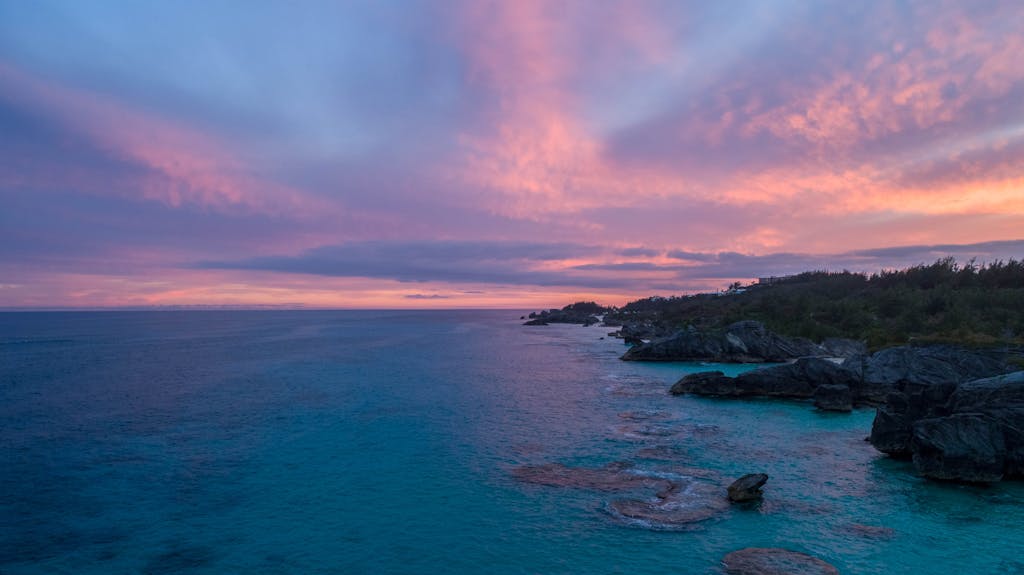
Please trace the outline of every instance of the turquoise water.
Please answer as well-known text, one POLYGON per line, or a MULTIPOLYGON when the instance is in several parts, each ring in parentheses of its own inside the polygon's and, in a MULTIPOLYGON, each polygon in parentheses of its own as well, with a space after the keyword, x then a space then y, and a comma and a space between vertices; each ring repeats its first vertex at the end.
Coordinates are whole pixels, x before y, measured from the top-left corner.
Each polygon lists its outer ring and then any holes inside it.
POLYGON ((928 483, 914 477, 908 465, 881 457, 864 440, 874 413, 822 414, 799 402, 733 401, 668 396, 665 390, 682 374, 714 365, 620 363, 623 346, 602 328, 572 326, 522 327, 513 312, 198 312, 0 313, 0 573, 716 573, 722 555, 747 546, 782 546, 815 554, 849 574, 914 573, 1024 573, 1024 488, 1018 483, 984 488, 928 483), (688 530, 665 530, 623 521, 608 506, 624 494, 523 483, 514 473, 520 466, 553 463, 596 468, 615 461, 630 461, 636 474, 697 475, 709 483, 761 470, 771 475, 763 504, 731 509, 688 530))

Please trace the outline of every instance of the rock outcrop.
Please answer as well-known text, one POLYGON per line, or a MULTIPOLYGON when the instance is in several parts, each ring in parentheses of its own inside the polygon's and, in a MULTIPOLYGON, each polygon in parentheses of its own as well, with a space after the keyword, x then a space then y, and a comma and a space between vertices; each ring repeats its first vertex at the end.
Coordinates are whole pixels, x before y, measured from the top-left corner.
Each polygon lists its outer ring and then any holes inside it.
POLYGON ((565 309, 554 309, 542 311, 538 313, 531 313, 528 320, 522 325, 533 326, 539 326, 548 325, 553 323, 576 324, 587 326, 598 324, 601 320, 589 310, 584 310, 564 308, 565 309))
POLYGON ((814 397, 817 387, 822 385, 843 386, 851 390, 860 388, 856 372, 830 360, 810 357, 799 359, 791 363, 748 371, 735 377, 729 377, 719 372, 704 372, 688 375, 679 380, 670 390, 673 394, 693 393, 691 394, 724 397, 769 397, 807 399, 814 397))
POLYGON ((734 502, 743 502, 757 500, 761 498, 763 494, 761 489, 770 477, 766 474, 760 473, 748 474, 741 477, 728 486, 727 491, 729 499, 734 502))
POLYGON ((708 361, 738 363, 780 362, 806 356, 825 355, 825 349, 804 338, 789 338, 771 332, 758 321, 742 321, 730 325, 723 332, 703 332, 691 327, 677 332, 673 335, 657 339, 634 347, 620 358, 629 361, 708 361))
MULTIPOLYGON (((616 337, 623 339, 626 344, 633 345, 643 344, 645 340, 650 340, 664 336, 663 330, 657 326, 649 323, 627 323, 621 325, 620 329, 610 334, 616 337)), ((605 325, 611 325, 606 320, 605 325)))
POLYGON ((839 575, 838 569, 825 561, 803 553, 777 548, 747 548, 727 554, 722 561, 726 573, 733 575, 839 575))
MULTIPOLYGON (((855 405, 884 405, 893 392, 927 395, 929 400, 920 405, 933 405, 932 395, 945 400, 959 382, 1006 373, 1006 357, 996 352, 969 350, 946 345, 936 346, 904 346, 883 350, 870 356, 856 356, 839 363, 829 359, 814 357, 801 358, 791 363, 752 370, 735 377, 728 377, 720 372, 704 372, 685 376, 673 385, 670 392, 677 395, 686 393, 723 397, 767 397, 815 400, 815 405, 824 410, 848 411, 855 405)), ((893 409, 879 410, 882 425, 877 425, 879 446, 894 444, 891 448, 879 447, 884 451, 891 453, 909 452, 910 428, 908 421, 915 421, 928 415, 927 410, 920 412, 916 406, 904 415, 904 407, 897 396, 893 409)))
POLYGON ((820 345, 823 349, 827 357, 842 358, 848 358, 867 354, 867 347, 865 342, 850 339, 840 338, 826 338, 820 345))
POLYGON ((910 457, 911 452, 912 425, 919 420, 951 414, 946 404, 960 383, 1002 375, 1007 371, 1006 358, 998 353, 967 350, 950 346, 914 347, 903 346, 880 351, 862 364, 862 377, 867 381, 885 383, 886 396, 884 404, 878 411, 872 428, 871 443, 879 450, 891 455, 910 457))
POLYGON ((918 473, 932 479, 972 482, 992 482, 1007 478, 1024 478, 1024 370, 1013 373, 963 382, 941 381, 906 383, 891 395, 886 405, 880 408, 873 424, 870 441, 879 450, 897 457, 911 457, 918 473))

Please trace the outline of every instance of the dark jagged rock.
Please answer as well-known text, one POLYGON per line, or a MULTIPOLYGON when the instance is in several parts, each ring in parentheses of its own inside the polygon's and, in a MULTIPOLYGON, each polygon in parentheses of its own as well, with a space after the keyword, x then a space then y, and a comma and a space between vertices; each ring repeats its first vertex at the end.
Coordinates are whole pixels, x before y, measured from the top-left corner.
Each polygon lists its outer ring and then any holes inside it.
POLYGON ((578 302, 559 309, 552 309, 529 314, 530 320, 523 324, 530 326, 540 326, 555 323, 580 324, 586 326, 595 325, 602 321, 596 316, 606 312, 609 309, 592 302, 578 302))
POLYGON ((644 340, 639 337, 630 335, 624 337, 624 343, 628 345, 635 346, 644 344, 644 340))
POLYGON ((968 413, 951 415, 947 417, 920 420, 914 424, 911 445, 915 467, 921 475, 934 479, 973 482, 993 482, 1001 480, 1004 476, 1006 448, 1003 431, 997 423, 984 415, 968 413))
POLYGON ((611 335, 624 339, 627 344, 641 344, 646 339, 653 339, 664 335, 660 329, 650 324, 636 323, 627 323, 621 325, 620 329, 611 335))
POLYGON ((820 345, 823 349, 826 356, 836 358, 848 358, 867 354, 867 347, 865 342, 850 339, 840 338, 826 338, 820 345))
POLYGON ((687 393, 692 393, 700 395, 732 395, 734 387, 733 383, 734 379, 725 375, 720 371, 708 371, 685 375, 670 388, 670 394, 679 395, 687 393))
POLYGON ((958 385, 968 381, 1000 375, 1007 371, 1006 358, 997 352, 969 350, 943 345, 924 347, 904 346, 883 350, 864 360, 860 365, 864 385, 880 391, 888 390, 884 405, 879 409, 872 427, 871 442, 880 451, 899 457, 908 457, 912 454, 911 441, 913 424, 919 420, 951 414, 946 404, 958 385))
POLYGON ((907 384, 901 391, 892 394, 888 403, 879 410, 872 428, 871 442, 877 449, 895 456, 911 457, 918 472, 927 478, 971 482, 992 482, 1007 478, 1024 478, 1024 370, 1013 373, 958 383, 907 384))
POLYGON ((766 397, 800 399, 814 399, 819 408, 848 411, 855 405, 882 405, 872 433, 872 441, 880 450, 897 455, 908 455, 912 421, 943 414, 941 404, 948 398, 959 382, 1004 373, 1006 364, 1000 356, 991 352, 967 350, 949 346, 916 347, 904 346, 881 351, 871 356, 857 356, 840 363, 820 357, 804 357, 790 363, 752 370, 734 377, 712 372, 688 375, 674 384, 670 393, 728 397, 766 397), (914 400, 914 406, 908 409, 906 397, 924 397, 924 402, 914 400))
POLYGON ((804 356, 821 355, 824 350, 808 340, 800 338, 787 338, 769 331, 758 321, 740 321, 729 326, 722 332, 703 332, 691 327, 677 332, 672 336, 656 339, 631 349, 622 356, 622 360, 645 361, 709 361, 743 363, 780 362, 804 356))
POLYGON ((761 489, 770 477, 766 474, 759 473, 744 475, 728 486, 727 490, 729 499, 734 502, 743 502, 756 500, 761 498, 763 494, 761 489))
POLYGON ((853 406, 851 389, 846 385, 841 385, 829 384, 827 385, 819 385, 815 390, 813 398, 815 407, 825 411, 851 412, 853 406))
POLYGON ((735 377, 728 377, 720 372, 705 372, 686 376, 677 382, 671 389, 672 394, 694 393, 692 394, 725 397, 770 397, 808 399, 814 397, 816 388, 821 385, 845 386, 851 389, 858 389, 855 372, 824 358, 800 358, 792 363, 752 370, 735 377))
POLYGON ((733 575, 838 575, 839 572, 837 568, 822 560, 806 554, 779 548, 747 548, 727 554, 722 561, 726 573, 733 575))
MULTIPOLYGON (((1005 371, 1006 358, 1004 353, 988 351, 972 350, 949 345, 915 346, 908 345, 884 349, 862 360, 862 377, 865 382, 883 382, 892 384, 901 389, 906 384, 918 384, 929 385, 933 383, 958 382, 1001 374, 1005 371)), ((848 362, 852 368, 857 362, 848 362)))

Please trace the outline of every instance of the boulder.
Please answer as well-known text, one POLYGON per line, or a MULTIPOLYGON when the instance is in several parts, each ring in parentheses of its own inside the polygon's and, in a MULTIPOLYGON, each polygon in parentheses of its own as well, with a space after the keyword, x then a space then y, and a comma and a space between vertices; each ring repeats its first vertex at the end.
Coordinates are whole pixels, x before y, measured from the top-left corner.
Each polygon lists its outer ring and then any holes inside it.
POLYGON ((746 548, 726 555, 722 561, 726 573, 733 575, 838 575, 839 572, 837 568, 822 560, 806 554, 779 548, 746 548))
POLYGON ((723 396, 734 395, 735 386, 733 378, 725 376, 722 371, 707 371, 687 375, 676 382, 670 389, 670 394, 679 395, 690 393, 700 395, 723 396))
POLYGON ((828 385, 819 385, 815 390, 813 398, 815 407, 824 411, 851 412, 853 406, 851 389, 846 385, 842 385, 830 384, 828 385))
POLYGON ((763 494, 760 488, 765 484, 770 477, 766 474, 760 473, 744 475, 728 486, 727 490, 729 499, 734 502, 743 502, 761 499, 763 494))

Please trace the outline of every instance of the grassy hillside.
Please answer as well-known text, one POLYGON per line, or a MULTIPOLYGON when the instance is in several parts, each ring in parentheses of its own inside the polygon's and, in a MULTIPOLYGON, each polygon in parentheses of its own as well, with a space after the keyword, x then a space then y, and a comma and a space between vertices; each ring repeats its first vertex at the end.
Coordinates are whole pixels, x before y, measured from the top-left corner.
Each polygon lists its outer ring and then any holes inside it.
POLYGON ((820 340, 826 337, 847 337, 865 340, 872 349, 915 341, 946 341, 977 345, 1024 344, 1024 261, 997 262, 980 266, 974 264, 960 265, 950 257, 931 264, 870 275, 847 272, 806 272, 769 286, 736 286, 724 295, 710 294, 666 298, 656 297, 635 301, 608 314, 610 319, 626 322, 649 322, 670 331, 689 325, 705 328, 717 328, 742 319, 758 319, 773 330, 783 334, 820 340))

